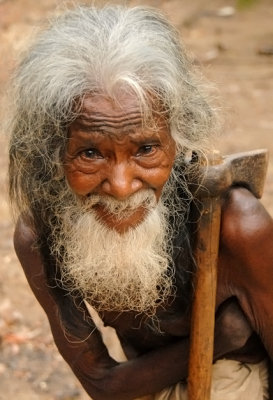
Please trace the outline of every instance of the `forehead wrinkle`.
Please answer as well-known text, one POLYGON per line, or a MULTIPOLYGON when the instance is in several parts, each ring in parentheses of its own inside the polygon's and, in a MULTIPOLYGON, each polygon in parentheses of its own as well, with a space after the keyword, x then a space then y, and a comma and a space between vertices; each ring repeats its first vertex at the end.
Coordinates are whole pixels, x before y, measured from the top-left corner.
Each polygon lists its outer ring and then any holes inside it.
POLYGON ((142 114, 138 111, 134 110, 126 114, 122 113, 118 114, 114 113, 108 114, 110 113, 94 112, 90 111, 86 112, 82 112, 80 116, 76 120, 83 130, 90 131, 103 131, 111 133, 116 133, 116 129, 119 132, 127 131, 125 132, 133 132, 140 127, 143 127, 143 123, 142 114))
POLYGON ((155 131, 151 130, 147 130, 139 129, 134 124, 130 125, 127 124, 123 127, 113 127, 105 125, 98 126, 89 126, 85 129, 80 127, 78 131, 78 135, 82 136, 84 138, 95 138, 99 139, 99 138, 103 139, 105 137, 109 136, 109 138, 113 137, 116 140, 122 139, 126 136, 131 136, 130 141, 136 144, 143 143, 152 138, 150 137, 157 137, 158 135, 155 131))
POLYGON ((82 111, 81 109, 80 117, 89 120, 89 119, 96 120, 107 119, 114 120, 119 119, 124 120, 122 119, 138 118, 142 119, 142 115, 139 109, 140 108, 129 108, 125 109, 125 108, 119 110, 113 109, 103 111, 92 108, 87 109, 86 107, 83 107, 82 111))
POLYGON ((106 113, 91 111, 87 111, 89 112, 81 112, 80 116, 79 117, 85 120, 96 121, 107 119, 115 121, 116 120, 124 120, 133 119, 137 118, 142 119, 142 115, 140 111, 136 111, 120 113, 120 114, 115 113, 109 114, 111 113, 106 113))
POLYGON ((117 126, 123 127, 127 125, 142 126, 143 122, 141 118, 134 118, 119 120, 118 121, 102 118, 104 119, 99 120, 89 119, 88 120, 82 119, 78 120, 80 124, 82 120, 85 124, 86 122, 88 123, 83 125, 87 127, 88 128, 106 126, 115 127, 119 127, 117 126))

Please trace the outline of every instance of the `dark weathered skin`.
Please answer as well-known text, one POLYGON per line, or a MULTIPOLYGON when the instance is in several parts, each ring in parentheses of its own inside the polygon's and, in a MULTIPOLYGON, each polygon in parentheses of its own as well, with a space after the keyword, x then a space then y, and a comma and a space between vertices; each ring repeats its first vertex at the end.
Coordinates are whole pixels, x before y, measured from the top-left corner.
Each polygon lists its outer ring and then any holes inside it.
MULTIPOLYGON (((37 241, 33 222, 21 218, 18 222, 15 233, 15 248, 31 288, 47 315, 57 347, 89 395, 96 400, 128 400, 158 391, 187 377, 189 345, 190 309, 185 303, 183 296, 185 285, 177 281, 177 297, 157 310, 160 331, 152 329, 150 320, 141 314, 105 312, 102 316, 105 323, 114 327, 123 345, 129 362, 117 363, 109 355, 82 302, 79 306, 51 280, 55 270, 54 260, 50 260, 47 248, 42 247, 41 252, 32 245, 37 241)), ((139 190, 152 189, 158 200, 173 165, 175 154, 175 144, 165 120, 156 113, 157 131, 143 127, 142 116, 136 100, 127 94, 122 94, 117 105, 109 98, 95 95, 84 98, 81 115, 70 125, 64 163, 65 174, 72 191, 78 196, 87 196, 94 193, 113 197, 121 201, 139 190)), ((250 192, 242 188, 233 188, 223 199, 216 314, 214 359, 224 356, 245 361, 258 361, 265 357, 264 345, 269 357, 273 361, 273 221, 261 204, 250 192)), ((119 222, 102 208, 95 209, 99 218, 111 228, 121 233, 134 226, 143 219, 143 208, 139 208, 127 218, 119 222)), ((182 258, 176 260, 177 271, 188 267, 188 261, 182 258)))
MULTIPOLYGON (((64 299, 53 294, 47 284, 40 252, 32 247, 36 237, 32 227, 21 219, 17 224, 14 240, 17 254, 33 292, 48 316, 55 342, 60 352, 72 369, 89 395, 95 399, 128 400, 158 391, 186 377, 189 346, 189 313, 179 310, 175 300, 165 308, 167 319, 164 319, 164 313, 160 312, 161 329, 165 335, 160 335, 153 330, 145 328, 145 322, 141 316, 122 314, 116 319, 113 314, 104 314, 104 320, 116 328, 117 332, 124 340, 125 350, 131 360, 120 364, 110 358, 97 330, 88 335, 93 329, 92 325, 85 324, 86 316, 84 309, 72 308, 73 324, 68 327, 59 314, 65 305, 64 299)), ((259 201, 246 188, 231 189, 223 200, 217 298, 214 359, 224 356, 245 361, 257 362, 265 356, 264 350, 255 333, 261 340, 270 359, 273 360, 273 235, 273 221, 259 201)))

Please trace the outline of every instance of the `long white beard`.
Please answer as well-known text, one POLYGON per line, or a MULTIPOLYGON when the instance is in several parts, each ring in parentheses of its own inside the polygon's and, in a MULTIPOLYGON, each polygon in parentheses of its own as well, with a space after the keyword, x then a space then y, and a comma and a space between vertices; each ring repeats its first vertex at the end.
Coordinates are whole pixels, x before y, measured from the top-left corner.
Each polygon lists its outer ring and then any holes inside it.
POLYGON ((144 312, 151 315, 155 313, 156 308, 172 293, 172 263, 170 255, 171 251, 168 244, 170 235, 168 228, 166 210, 163 204, 154 205, 154 194, 149 191, 142 191, 141 193, 131 197, 128 202, 119 202, 108 199, 104 205, 107 209, 122 218, 122 214, 127 215, 140 204, 144 204, 147 209, 147 214, 144 220, 138 225, 121 234, 103 224, 98 218, 96 213, 91 207, 101 200, 96 196, 82 207, 67 209, 62 216, 62 232, 55 241, 54 251, 56 255, 65 247, 65 253, 61 267, 62 283, 71 293, 78 292, 98 311, 129 311, 144 312))

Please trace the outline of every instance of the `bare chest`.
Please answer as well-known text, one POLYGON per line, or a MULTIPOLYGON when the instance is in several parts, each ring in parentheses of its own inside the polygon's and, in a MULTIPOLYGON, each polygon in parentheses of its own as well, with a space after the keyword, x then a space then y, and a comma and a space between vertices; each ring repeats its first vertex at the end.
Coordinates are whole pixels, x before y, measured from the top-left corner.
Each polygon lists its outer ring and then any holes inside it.
POLYGON ((113 312, 105 313, 101 316, 105 325, 113 327, 116 331, 121 343, 126 347, 131 347, 139 354, 167 344, 172 342, 179 338, 185 337, 189 336, 190 326, 190 312, 181 307, 179 310, 179 301, 173 301, 175 302, 165 309, 158 310, 156 316, 150 317, 144 315, 132 313, 126 313, 118 314, 113 312))

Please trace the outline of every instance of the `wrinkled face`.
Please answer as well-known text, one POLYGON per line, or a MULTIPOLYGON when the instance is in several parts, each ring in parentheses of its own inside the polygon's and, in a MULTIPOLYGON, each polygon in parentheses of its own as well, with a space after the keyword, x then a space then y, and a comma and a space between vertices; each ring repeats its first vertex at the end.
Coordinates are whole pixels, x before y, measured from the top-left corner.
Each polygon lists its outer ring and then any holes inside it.
MULTIPOLYGON (((159 116, 155 116, 156 129, 144 127, 140 110, 135 98, 127 94, 123 94, 119 99, 119 103, 114 103, 111 99, 104 96, 95 95, 85 98, 80 116, 71 125, 69 131, 69 138, 64 163, 66 177, 69 184, 74 193, 84 198, 94 195, 99 195, 112 198, 121 201, 128 199, 131 195, 146 189, 151 189, 158 201, 161 194, 163 187, 169 176, 173 165, 175 154, 175 145, 164 119, 159 116)), ((117 221, 115 215, 109 213, 103 205, 97 204, 94 208, 99 219, 108 226, 120 232, 125 231, 141 222, 145 216, 145 208, 138 206, 134 212, 127 216, 121 221, 117 221)))

